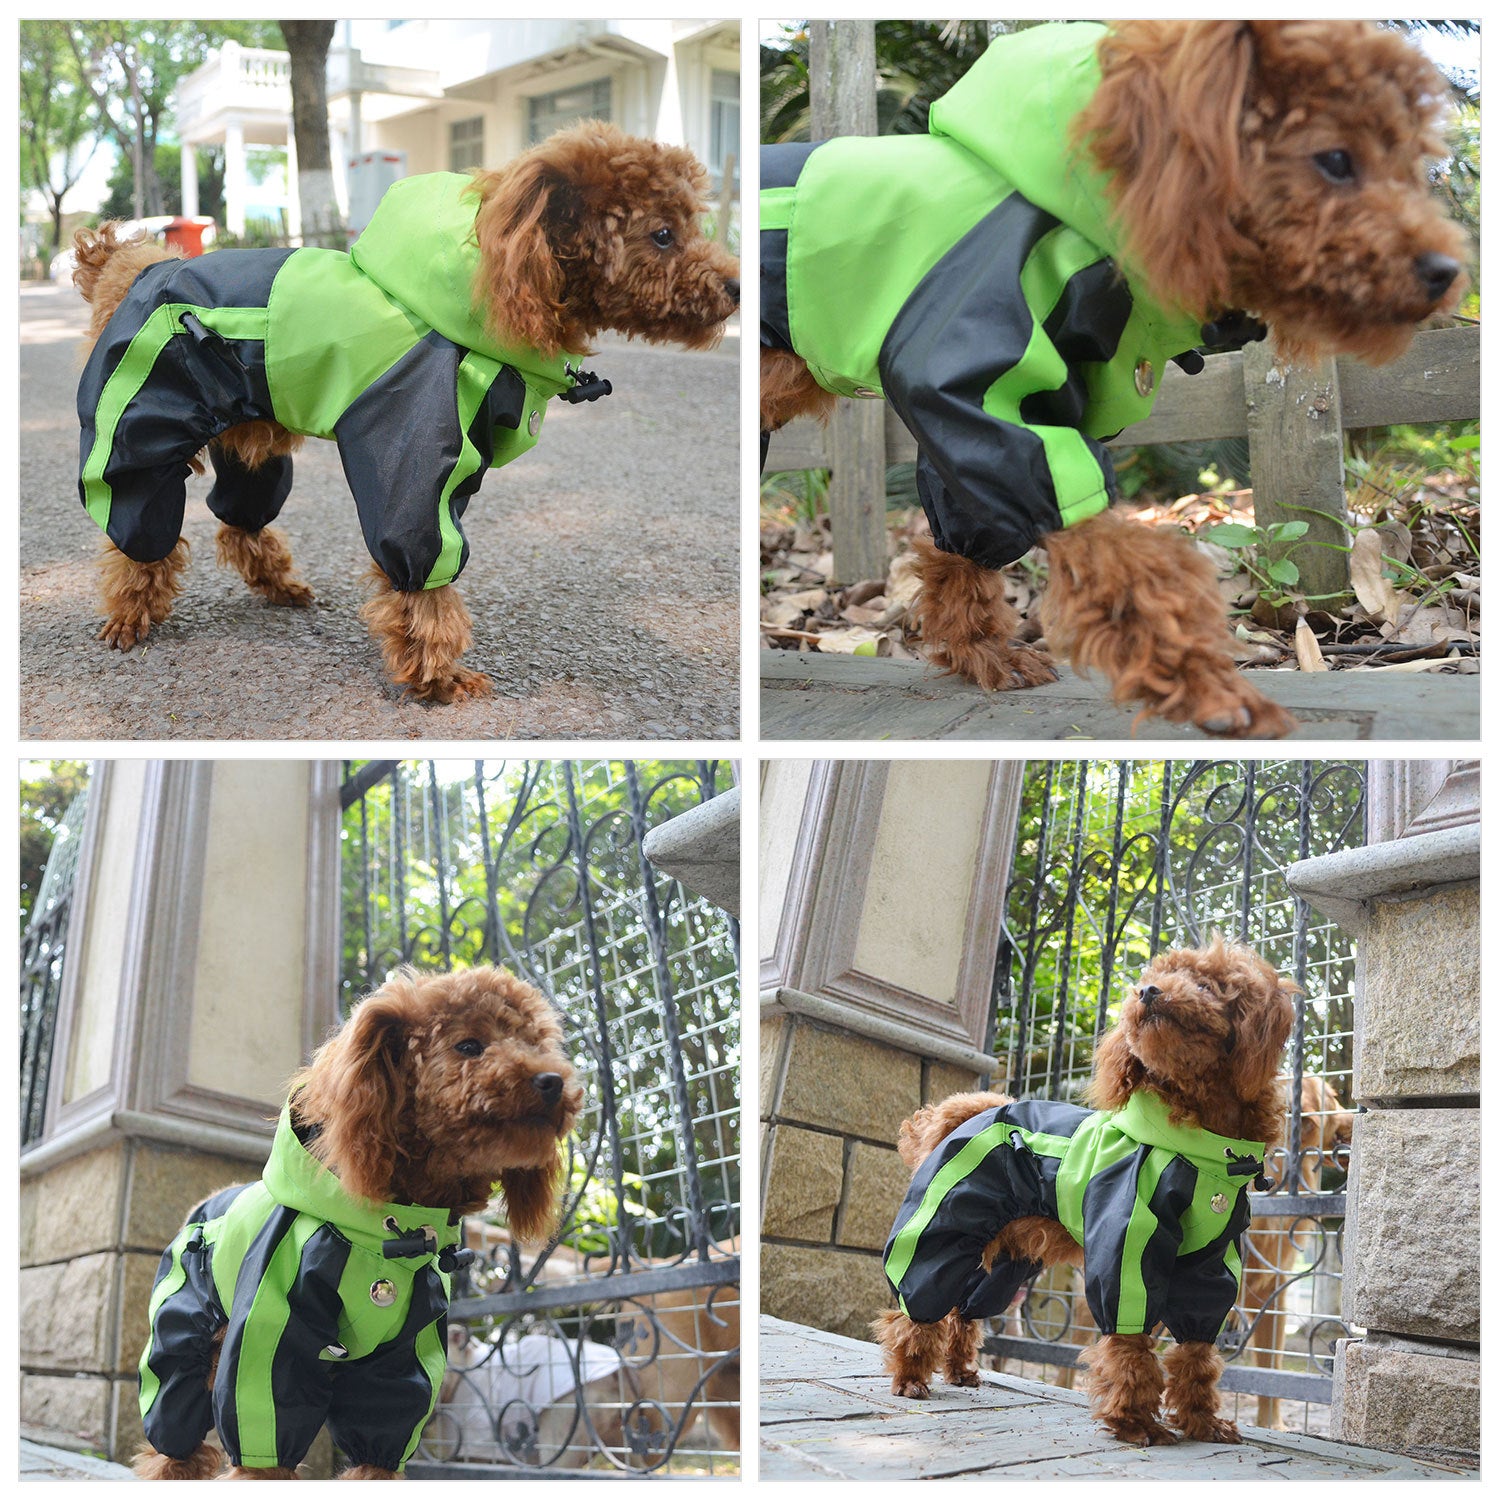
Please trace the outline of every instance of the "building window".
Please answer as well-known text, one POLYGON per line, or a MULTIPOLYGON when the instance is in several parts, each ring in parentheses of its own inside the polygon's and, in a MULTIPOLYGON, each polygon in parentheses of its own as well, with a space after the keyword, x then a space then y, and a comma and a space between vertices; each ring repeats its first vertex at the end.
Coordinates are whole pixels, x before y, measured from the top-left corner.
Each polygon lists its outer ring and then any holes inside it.
POLYGON ((545 139, 557 130, 584 119, 611 120, 611 79, 603 79, 529 99, 528 144, 535 144, 545 139))
POLYGON ((711 75, 709 168, 717 186, 721 185, 726 158, 735 157, 733 180, 737 186, 739 180, 740 96, 738 75, 733 72, 715 69, 711 75))
POLYGON ((482 116, 450 122, 449 127, 449 171, 461 172, 480 167, 484 164, 484 122, 482 116))

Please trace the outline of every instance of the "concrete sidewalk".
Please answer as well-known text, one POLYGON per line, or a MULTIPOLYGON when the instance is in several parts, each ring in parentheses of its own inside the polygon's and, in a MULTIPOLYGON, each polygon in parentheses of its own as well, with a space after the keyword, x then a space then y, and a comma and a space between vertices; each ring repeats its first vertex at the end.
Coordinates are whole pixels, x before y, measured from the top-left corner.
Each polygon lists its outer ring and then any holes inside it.
POLYGON ((49 1446, 23 1437, 20 1443, 19 1478, 23 1481, 135 1481, 135 1475, 126 1467, 89 1454, 83 1454, 49 1446))
POLYGON ((607 338, 589 367, 613 381, 614 395, 589 405, 551 404, 538 448, 488 477, 463 518, 472 556, 458 586, 474 619, 474 645, 464 662, 492 676, 496 695, 489 700, 429 708, 405 700, 387 683, 378 652, 358 617, 369 560, 334 443, 310 440, 296 459, 296 483, 280 522, 318 602, 304 611, 269 606, 213 561, 217 524, 203 503, 210 481, 190 478, 185 533, 193 550, 192 568, 172 619, 125 655, 98 644, 93 564, 101 536, 78 502, 76 390, 86 306, 70 286, 26 285, 20 291, 20 727, 23 738, 417 739, 726 738, 737 734, 739 691, 738 338, 711 353, 690 353, 607 338))
MULTIPOLYGON (((761 659, 761 733, 765 740, 883 740, 928 739, 1018 741, 1098 740, 1183 741, 1227 744, 1190 727, 1143 719, 1132 733, 1135 712, 1114 707, 1101 680, 1080 678, 1064 666, 1056 683, 991 695, 926 663, 764 650, 761 659)), ((1479 676, 1394 672, 1307 673, 1261 671, 1252 675, 1257 688, 1290 711, 1301 723, 1290 739, 1347 740, 1478 740, 1480 735, 1479 676)))
POLYGON ((1137 1448, 1114 1441, 1089 1415, 1084 1394, 984 1371, 978 1390, 935 1384, 931 1399, 920 1403, 893 1397, 876 1346, 766 1316, 760 1320, 761 1479, 770 1480, 1063 1479, 1212 1480, 1425 1480, 1477 1478, 1476 1474, 1312 1437, 1243 1427, 1241 1445, 1186 1442, 1166 1447, 1137 1448))

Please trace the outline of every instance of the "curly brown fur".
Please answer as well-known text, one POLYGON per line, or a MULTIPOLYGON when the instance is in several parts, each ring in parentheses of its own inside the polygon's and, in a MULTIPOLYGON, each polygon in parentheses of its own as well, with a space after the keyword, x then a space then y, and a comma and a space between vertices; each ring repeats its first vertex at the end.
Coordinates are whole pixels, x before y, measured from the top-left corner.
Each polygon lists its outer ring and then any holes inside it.
POLYGON ((148 1445, 143 1446, 133 1457, 131 1467, 137 1478, 143 1480, 204 1480, 216 1478, 224 1463, 222 1451, 205 1442, 186 1458, 178 1459, 159 1453, 148 1445))
POLYGON ((1040 609, 1047 645, 1070 659, 1079 672, 1099 671, 1108 678, 1116 704, 1142 704, 1141 712, 1175 722, 1190 722, 1208 733, 1228 737, 1282 737, 1296 725, 1286 711, 1259 692, 1235 666, 1213 565, 1188 537, 1137 525, 1108 511, 1077 526, 1046 536, 1051 575, 1040 609))
MULTIPOLYGON (((533 346, 543 357, 583 353, 604 329, 698 350, 716 345, 739 302, 738 261, 702 231, 708 175, 689 149, 626 135, 614 126, 591 120, 559 132, 498 171, 476 172, 471 189, 480 199, 475 228, 481 256, 473 293, 499 341, 533 346)), ((378 639, 389 676, 420 700, 443 704, 489 693, 490 679, 457 663, 472 641, 471 620, 453 586, 394 596, 377 565, 378 594, 360 611, 378 639)), ((75 286, 92 308, 87 344, 93 345, 140 271, 178 253, 143 240, 122 241, 114 222, 75 234, 75 286)), ((182 566, 152 563, 108 573, 102 586, 107 622, 101 638, 126 650, 169 614, 182 566)), ((220 531, 219 560, 235 567, 253 590, 275 603, 301 606, 313 600, 280 533, 227 537, 220 531)), ((232 426, 214 441, 250 470, 300 447, 303 439, 272 420, 232 426)), ((205 472, 201 455, 190 462, 195 473, 205 472)))
MULTIPOLYGON (((1204 948, 1171 950, 1156 957, 1127 996, 1117 1024, 1096 1046, 1088 1102, 1096 1109, 1119 1110, 1137 1090, 1149 1090, 1163 1099, 1174 1122, 1235 1139, 1263 1142, 1269 1150, 1281 1142, 1286 1096, 1277 1068, 1294 1020, 1293 986, 1250 948, 1217 938, 1204 948)), ((1184 1344, 1168 1356, 1165 1374, 1150 1334, 1105 1336, 1080 1357, 1089 1377, 1094 1416, 1123 1442, 1158 1444, 1176 1440, 1159 1416, 1165 1389, 1169 1414, 1186 1436, 1215 1441, 1239 1441, 1234 1424, 1217 1417, 1218 1356, 1208 1344, 1184 1344)), ((918 1324, 892 1308, 871 1324, 896 1395, 926 1397, 936 1369, 965 1370, 970 1326, 953 1311, 941 1323, 918 1324)), ((966 1120, 1012 1100, 996 1092, 958 1094, 918 1109, 898 1130, 897 1152, 913 1174, 937 1146, 966 1120)), ((1012 1221, 983 1250, 980 1261, 987 1271, 1001 1252, 1013 1260, 1082 1266, 1083 1251, 1058 1221, 1026 1216, 1012 1221)))
POLYGON ((111 647, 127 651, 147 637, 152 626, 166 621, 183 586, 182 578, 190 563, 189 543, 181 537, 166 558, 152 563, 137 563, 121 552, 105 537, 98 558, 99 611, 105 619, 96 637, 111 647))
MULTIPOLYGON (((1446 220, 1427 180, 1427 163, 1444 152, 1440 130, 1448 88, 1434 67, 1400 34, 1363 21, 1114 21, 1100 45, 1101 84, 1073 126, 1073 145, 1105 173, 1126 267, 1163 305, 1203 321, 1235 308, 1264 319, 1281 358, 1306 365, 1340 352, 1380 364, 1400 355, 1422 323, 1452 311, 1463 296, 1468 245, 1461 229, 1446 220), (1332 154, 1344 152, 1353 167, 1346 181, 1329 178, 1332 154)), ((1047 647, 1109 677, 1115 702, 1139 704, 1144 713, 1230 737, 1280 737, 1296 726, 1292 717, 1242 680, 1231 659, 1222 603, 1209 566, 1185 540, 1148 534, 1136 544, 1101 517, 1045 539, 1054 573, 1042 606, 1047 647)), ((1027 687, 1052 675, 1015 664, 1014 615, 983 592, 977 565, 936 567, 927 547, 921 551, 923 637, 931 660, 991 691, 1027 687)), ((794 354, 778 351, 762 355, 762 431, 773 430, 799 414, 826 416, 826 397, 794 354)))
MULTIPOLYGON (((564 1172, 561 1142, 572 1128, 584 1098, 565 1052, 559 1017, 540 992, 501 968, 484 967, 450 974, 425 974, 403 967, 360 1004, 290 1083, 291 1107, 298 1126, 317 1127, 309 1148, 356 1197, 474 1213, 488 1203, 498 1182, 512 1238, 523 1244, 544 1243, 556 1229, 564 1172)), ((212 1450, 205 1445, 186 1460, 172 1460, 145 1447, 134 1463, 143 1478, 209 1478, 209 1472, 169 1472, 174 1465, 203 1469, 212 1450)), ((234 1479, 292 1478, 292 1470, 231 1468, 226 1477, 234 1479)), ((391 1471, 358 1465, 339 1478, 395 1478, 391 1471)))

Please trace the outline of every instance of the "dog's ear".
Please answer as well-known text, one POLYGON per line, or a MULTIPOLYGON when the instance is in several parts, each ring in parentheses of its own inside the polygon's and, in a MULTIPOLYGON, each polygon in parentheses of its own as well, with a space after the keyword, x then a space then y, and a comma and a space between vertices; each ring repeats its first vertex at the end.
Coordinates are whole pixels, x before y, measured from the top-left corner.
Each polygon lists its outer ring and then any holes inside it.
POLYGON ((1093 1075, 1088 1088, 1088 1101, 1095 1109, 1110 1110, 1121 1109, 1146 1079, 1146 1068, 1130 1050, 1120 1028, 1116 1027, 1098 1042, 1094 1054, 1093 1075))
POLYGON ((498 337, 532 346, 547 359, 569 349, 574 335, 565 304, 566 280, 556 243, 577 217, 578 207, 573 186, 545 145, 529 151, 499 171, 476 174, 474 187, 482 197, 475 227, 481 257, 474 288, 476 304, 484 307, 487 324, 498 337))
POLYGON ((562 1157, 560 1152, 548 1166, 537 1168, 508 1168, 501 1171, 500 1186, 505 1202, 507 1223, 515 1240, 526 1245, 544 1244, 556 1229, 559 1213, 563 1173, 562 1157))
POLYGON ((342 1029, 318 1050, 309 1066, 291 1082, 297 1118, 320 1127, 310 1149, 338 1174, 351 1194, 379 1202, 389 1199, 400 1149, 394 1126, 406 1111, 409 1089, 406 1064, 408 1000, 413 984, 399 975, 357 1006, 342 1029))
POLYGON ((1255 68, 1255 33, 1244 21, 1126 21, 1113 24, 1098 48, 1102 74, 1099 88, 1074 123, 1074 145, 1089 152, 1108 180, 1122 238, 1121 253, 1128 269, 1146 283, 1153 297, 1168 308, 1202 318, 1231 304, 1230 264, 1233 251, 1254 249, 1234 224, 1243 189, 1241 122, 1255 68))
POLYGON ((1302 992, 1299 986, 1285 978, 1277 978, 1261 987, 1249 989, 1242 998, 1235 1024, 1234 1046, 1230 1061, 1232 1085, 1238 1098, 1247 1101, 1255 1100, 1274 1087, 1283 1052, 1295 1019, 1294 996, 1302 992))

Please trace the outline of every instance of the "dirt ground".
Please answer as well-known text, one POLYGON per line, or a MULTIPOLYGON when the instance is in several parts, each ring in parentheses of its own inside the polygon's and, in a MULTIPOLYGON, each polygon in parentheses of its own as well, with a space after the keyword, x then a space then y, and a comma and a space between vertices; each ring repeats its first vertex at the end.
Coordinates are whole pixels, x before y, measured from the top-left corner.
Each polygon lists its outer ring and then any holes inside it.
POLYGON ((589 366, 612 381, 615 394, 589 405, 551 404, 543 439, 531 453, 489 476, 463 518, 472 556, 459 584, 475 622, 475 644, 464 661, 492 675, 496 693, 488 700, 434 708, 407 701, 385 680, 378 653, 357 617, 368 559, 334 444, 311 440, 296 460, 297 483, 280 521, 318 602, 306 611, 269 606, 213 563, 216 522, 203 503, 209 481, 191 479, 185 532, 194 552, 188 584, 172 618, 129 654, 97 643, 93 573, 100 535, 78 501, 75 394, 84 306, 71 287, 24 286, 20 294, 20 733, 27 739, 372 739, 733 738, 738 733, 738 340, 698 355, 611 339, 589 366))

